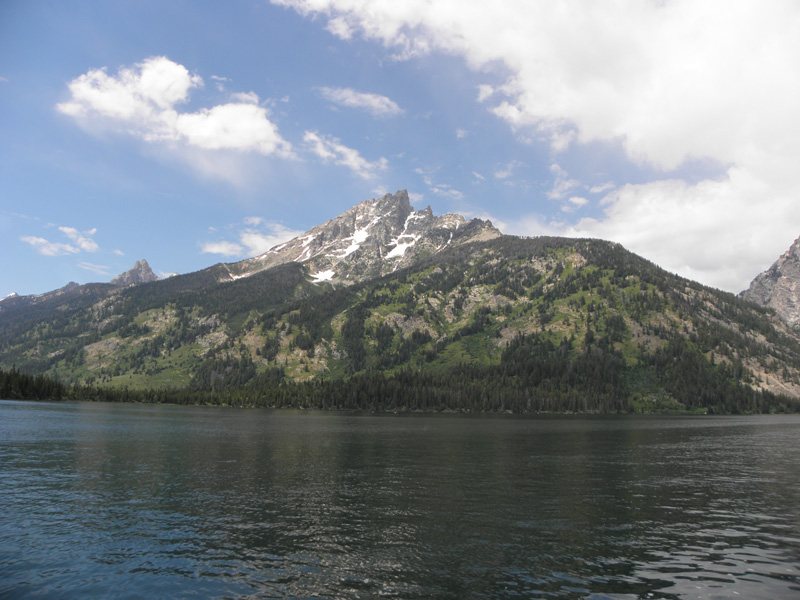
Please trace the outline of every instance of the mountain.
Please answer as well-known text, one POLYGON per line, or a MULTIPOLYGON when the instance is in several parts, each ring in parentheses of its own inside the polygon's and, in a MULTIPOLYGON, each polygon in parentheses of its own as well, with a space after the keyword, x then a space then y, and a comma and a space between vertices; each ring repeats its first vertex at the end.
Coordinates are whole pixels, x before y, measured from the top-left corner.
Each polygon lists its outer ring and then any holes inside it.
POLYGON ((796 327, 800 326, 800 238, 798 238, 782 256, 767 270, 756 277, 751 283, 748 289, 739 294, 745 299, 760 305, 773 308, 779 316, 792 326, 796 327))
POLYGON ((153 272, 146 260, 141 260, 136 262, 131 269, 113 278, 109 284, 93 283, 82 285, 72 281, 58 289, 40 294, 27 295, 23 296, 13 293, 0 300, 0 314, 36 306, 36 309, 31 309, 31 314, 45 313, 54 308, 87 296, 94 298, 97 293, 104 297, 103 290, 109 287, 124 287, 161 280, 160 277, 153 272))
POLYGON ((110 284, 121 287, 160 280, 160 277, 153 272, 147 261, 143 259, 136 262, 131 269, 117 276, 110 281, 110 284))
POLYGON ((613 243, 599 240, 502 236, 488 222, 413 210, 404 191, 358 205, 301 236, 252 259, 128 287, 100 284, 81 286, 15 310, 0 310, 0 370, 15 366, 22 371, 112 389, 103 396, 177 402, 225 403, 332 408, 538 412, 689 410, 727 412, 800 410, 800 338, 771 310, 669 273, 613 243))
POLYGON ((70 297, 75 290, 81 287, 78 283, 71 281, 61 288, 41 294, 27 295, 23 296, 16 293, 11 294, 0 300, 0 313, 14 311, 36 304, 46 303, 55 299, 62 299, 70 297))
POLYGON ((381 198, 366 201, 330 220, 283 244, 278 245, 259 256, 241 262, 228 265, 230 279, 237 279, 288 262, 305 263, 312 279, 317 282, 326 281, 349 284, 384 275, 413 264, 422 258, 434 255, 451 246, 499 237, 501 233, 488 221, 477 219, 467 221, 460 215, 451 213, 437 218, 429 207, 418 212, 411 206, 407 191, 401 190, 394 195, 387 194, 381 198))

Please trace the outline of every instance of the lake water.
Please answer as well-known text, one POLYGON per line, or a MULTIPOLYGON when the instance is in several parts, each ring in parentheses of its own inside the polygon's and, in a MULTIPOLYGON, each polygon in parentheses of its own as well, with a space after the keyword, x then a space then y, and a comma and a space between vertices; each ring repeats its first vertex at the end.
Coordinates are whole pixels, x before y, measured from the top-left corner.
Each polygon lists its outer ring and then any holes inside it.
POLYGON ((800 419, 796 416, 716 417, 547 417, 535 418, 352 414, 140 405, 28 403, 0 401, 0 598, 586 598, 593 599, 800 598, 800 419))

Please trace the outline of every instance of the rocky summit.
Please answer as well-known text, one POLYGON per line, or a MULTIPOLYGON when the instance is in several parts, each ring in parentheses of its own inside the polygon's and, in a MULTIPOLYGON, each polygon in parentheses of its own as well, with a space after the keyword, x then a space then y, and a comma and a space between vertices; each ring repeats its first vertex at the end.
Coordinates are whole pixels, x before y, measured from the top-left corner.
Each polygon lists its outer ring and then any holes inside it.
POLYGON ((160 277, 154 273, 146 260, 138 260, 131 269, 117 276, 110 281, 111 284, 120 287, 125 287, 132 285, 160 280, 160 277))
POLYGON ((231 279, 238 279, 278 265, 293 262, 304 264, 314 282, 353 283, 393 272, 450 247, 469 242, 490 240, 502 235, 488 220, 473 219, 468 221, 460 215, 452 213, 436 217, 430 207, 417 211, 411 206, 407 190, 402 191, 363 202, 334 218, 283 244, 276 246, 259 256, 236 263, 226 265, 231 279))
POLYGON ((774 309, 779 317, 795 328, 800 326, 800 238, 798 238, 784 254, 767 270, 756 277, 752 282, 749 288, 740 294, 744 299, 774 309))

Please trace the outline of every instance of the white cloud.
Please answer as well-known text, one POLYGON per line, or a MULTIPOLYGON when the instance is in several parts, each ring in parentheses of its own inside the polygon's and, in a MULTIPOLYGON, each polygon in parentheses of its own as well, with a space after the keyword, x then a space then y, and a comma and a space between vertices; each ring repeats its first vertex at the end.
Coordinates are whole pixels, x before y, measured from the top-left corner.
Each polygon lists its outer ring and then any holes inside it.
POLYGON ((108 266, 100 265, 93 264, 88 262, 83 261, 76 264, 79 268, 93 272, 97 274, 104 275, 109 275, 108 266))
POLYGON ((345 107, 365 109, 374 116, 381 117, 387 117, 398 116, 404 112, 395 102, 385 96, 372 93, 360 92, 350 88, 342 88, 320 87, 320 94, 328 101, 345 107))
POLYGON ((559 165, 554 163, 550 166, 550 170, 554 175, 554 182, 553 186, 549 192, 547 192, 547 196, 552 199, 561 199, 571 190, 580 185, 580 182, 574 179, 569 178, 568 172, 559 165))
POLYGON ((464 194, 460 191, 449 184, 436 183, 424 169, 418 168, 414 171, 422 177, 424 182, 431 192, 437 195, 454 200, 460 200, 464 198, 464 194))
POLYGON ((368 161, 361 156, 358 151, 343 145, 338 139, 328 136, 321 135, 315 132, 306 131, 303 138, 309 150, 324 161, 331 161, 338 165, 344 166, 350 169, 357 175, 365 179, 370 179, 375 177, 377 173, 386 169, 389 162, 383 157, 373 162, 368 161))
POLYGON ((483 102, 495 94, 495 90, 492 86, 485 84, 481 84, 478 86, 478 90, 477 102, 483 102))
POLYGON ((568 199, 568 204, 563 204, 560 211, 567 213, 571 213, 584 206, 588 203, 588 199, 578 196, 573 196, 568 199))
POLYGON ((469 131, 462 128, 458 128, 456 131, 456 138, 458 139, 462 139, 466 138, 469 134, 469 131))
POLYGON ((595 194, 602 193, 614 189, 615 185, 613 182, 606 182, 606 183, 593 186, 589 188, 589 193, 595 194))
MULTIPOLYGON (((258 97, 254 92, 234 94, 232 102, 193 112, 179 112, 177 107, 188 101, 190 91, 203 86, 202 77, 192 74, 183 66, 162 56, 149 58, 129 68, 121 68, 115 76, 108 75, 105 68, 92 70, 68 83, 71 99, 56 106, 57 110, 75 118, 88 127, 114 128, 152 143, 171 141, 206 150, 234 150, 287 157, 292 156, 291 147, 280 135, 267 110, 258 105, 258 97)), ((225 78, 211 76, 219 83, 225 78)))
POLYGON ((237 241, 224 240, 205 243, 201 246, 201 253, 219 254, 224 256, 241 257, 250 257, 262 254, 273 247, 289 240, 302 234, 302 231, 290 229, 281 224, 267 221, 261 217, 247 216, 243 221, 246 226, 236 233, 237 241))
POLYGON ((346 21, 346 20, 338 18, 331 18, 328 23, 326 29, 334 35, 342 39, 347 40, 352 39, 352 31, 346 21))
POLYGON ((220 242, 212 242, 204 243, 201 248, 201 253, 218 254, 225 256, 240 256, 244 254, 244 247, 234 242, 224 241, 220 242))
POLYGON ((679 180, 668 180, 638 185, 626 185, 612 192, 604 199, 605 213, 602 219, 583 219, 575 226, 564 228, 563 233, 570 235, 596 237, 618 241, 627 248, 653 260, 666 269, 719 288, 737 292, 747 287, 754 276, 769 267, 789 246, 798 235, 800 220, 800 205, 795 194, 769 197, 770 210, 759 209, 770 188, 744 169, 732 169, 725 178, 693 185, 679 180))
POLYGON ((514 125, 534 124, 556 135, 576 127, 579 141, 622 139, 631 154, 669 169, 689 156, 730 157, 753 137, 784 137, 782 120, 797 104, 800 82, 794 77, 800 58, 800 36, 795 35, 799 6, 790 0, 775 0, 767 5, 735 0, 673 0, 667 3, 624 0, 611 5, 571 0, 556 2, 502 1, 487 12, 484 2, 459 0, 408 0, 400 5, 392 0, 273 0, 278 4, 290 6, 304 14, 321 13, 348 25, 348 30, 402 50, 408 57, 437 50, 463 56, 474 69, 483 69, 500 62, 513 73, 498 90, 482 84, 478 98, 485 101, 495 92, 508 98, 497 106, 514 125))
POLYGON ((55 242, 51 242, 43 238, 35 236, 24 236, 20 238, 20 240, 29 244, 35 248, 39 253, 48 256, 55 256, 78 253, 80 249, 68 244, 55 242))
POLYGON ((225 92, 225 83, 231 80, 227 78, 221 76, 211 75, 211 79, 214 80, 216 89, 221 92, 225 92))
POLYGON ((69 254, 77 254, 81 252, 96 252, 99 248, 98 244, 91 237, 97 232, 96 228, 81 232, 73 227, 57 227, 72 243, 58 242, 52 242, 44 238, 36 236, 26 236, 20 237, 20 240, 31 245, 41 254, 47 256, 57 256, 69 254))
POLYGON ((58 229, 76 244, 79 250, 87 252, 93 252, 97 251, 99 247, 95 241, 89 237, 95 234, 97 230, 94 228, 83 233, 72 227, 59 227, 58 229))
POLYGON ((521 162, 516 160, 512 160, 503 167, 497 168, 494 172, 494 177, 498 179, 506 179, 512 176, 514 172, 518 167, 523 166, 521 162))
POLYGON ((230 103, 192 113, 179 115, 174 124, 174 130, 191 145, 204 149, 216 150, 223 149, 246 151, 255 151, 265 155, 275 154, 285 156, 291 156, 290 145, 280 137, 274 124, 268 120, 266 108, 248 103, 230 103))
MULTIPOLYGON (((800 78, 800 38, 797 34, 800 5, 792 0, 759 3, 746 0, 621 0, 613 2, 503 0, 487 11, 485 2, 464 0, 272 0, 310 16, 322 15, 339 21, 339 30, 379 42, 406 58, 437 51, 461 56, 474 71, 506 77, 505 82, 479 85, 477 100, 519 132, 549 141, 556 153, 575 143, 599 142, 621 146, 631 161, 652 166, 669 174, 642 185, 623 185, 607 196, 605 216, 592 223, 583 222, 574 230, 628 240, 632 248, 663 265, 711 284, 737 291, 783 252, 800 231, 798 164, 800 160, 800 78), (704 159, 725 170, 722 178, 688 182, 680 181, 680 165, 689 159, 704 159)), ((550 197, 563 198, 576 186, 558 175, 550 197)))

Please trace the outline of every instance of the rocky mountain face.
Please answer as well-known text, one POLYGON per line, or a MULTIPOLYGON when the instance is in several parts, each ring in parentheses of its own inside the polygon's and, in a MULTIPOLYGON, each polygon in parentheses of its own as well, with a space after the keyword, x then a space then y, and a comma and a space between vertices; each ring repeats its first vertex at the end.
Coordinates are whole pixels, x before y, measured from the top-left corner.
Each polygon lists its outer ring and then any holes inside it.
POLYGON ((471 242, 490 240, 502 235, 490 222, 478 219, 466 220, 460 215, 451 213, 438 217, 434 215, 430 207, 417 211, 411 206, 407 190, 402 190, 393 195, 387 194, 381 198, 368 200, 300 236, 273 248, 261 255, 241 262, 227 265, 231 279, 241 278, 287 262, 304 263, 313 281, 351 284, 390 273, 414 263, 422 258, 434 255, 449 247, 471 242))
POLYGON ((153 272, 147 261, 143 259, 136 262, 132 268, 114 278, 110 282, 111 284, 120 287, 125 287, 132 285, 160 280, 160 277, 153 272))
POLYGON ((798 238, 784 254, 767 270, 756 277, 748 289, 739 294, 744 299, 766 307, 773 308, 780 317, 794 328, 800 326, 800 238, 798 238))

